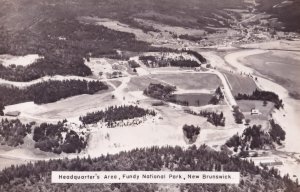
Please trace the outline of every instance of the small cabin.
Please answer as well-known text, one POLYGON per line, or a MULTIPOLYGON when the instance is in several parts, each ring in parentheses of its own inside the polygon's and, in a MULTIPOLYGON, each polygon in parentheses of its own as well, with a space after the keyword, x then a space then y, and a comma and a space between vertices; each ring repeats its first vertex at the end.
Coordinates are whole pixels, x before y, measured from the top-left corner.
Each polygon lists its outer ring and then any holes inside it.
POLYGON ((14 117, 18 117, 20 114, 20 112, 18 111, 13 111, 5 113, 6 116, 14 117))
POLYGON ((251 115, 256 115, 260 114, 260 111, 258 109, 254 108, 252 108, 251 111, 251 115))

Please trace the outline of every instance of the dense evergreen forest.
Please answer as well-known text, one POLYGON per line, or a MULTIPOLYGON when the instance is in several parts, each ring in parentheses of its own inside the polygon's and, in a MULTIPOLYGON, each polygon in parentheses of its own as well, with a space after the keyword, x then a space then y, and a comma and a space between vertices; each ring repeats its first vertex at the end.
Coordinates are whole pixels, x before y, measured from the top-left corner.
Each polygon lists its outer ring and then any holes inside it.
POLYGON ((6 67, 0 64, 0 78, 12 81, 24 82, 34 80, 40 78, 44 76, 59 75, 68 75, 87 76, 92 74, 91 69, 85 65, 83 59, 76 56, 65 58, 62 56, 47 56, 43 59, 39 59, 31 65, 25 66, 12 66, 6 67))
POLYGON ((214 169, 217 171, 239 171, 241 175, 241 180, 239 185, 227 185, 219 184, 215 185, 209 184, 175 184, 175 187, 181 191, 200 192, 204 192, 226 191, 231 192, 246 191, 286 191, 293 192, 300 191, 296 183, 292 182, 288 176, 281 177, 276 169, 269 169, 267 168, 261 169, 250 162, 234 157, 227 156, 226 153, 214 151, 204 145, 198 148, 194 146, 186 150, 179 147, 154 147, 143 149, 135 149, 127 152, 123 152, 113 155, 107 155, 92 159, 88 158, 63 159, 46 161, 39 161, 34 164, 30 163, 26 165, 14 166, 7 168, 0 172, 0 191, 21 191, 28 192, 41 190, 46 191, 118 191, 123 192, 158 191, 163 187, 167 186, 167 184, 51 184, 51 171, 128 171, 133 170, 158 171, 164 169, 168 169, 172 171, 210 171, 214 169))
POLYGON ((234 98, 237 100, 254 100, 269 101, 274 103, 276 105, 274 105, 277 109, 285 107, 284 106, 283 102, 280 98, 279 100, 279 96, 275 93, 267 91, 262 91, 257 89, 250 95, 244 94, 240 94, 240 93, 234 98))
POLYGON ((261 149, 265 147, 265 146, 269 146, 273 147, 273 142, 278 143, 276 144, 282 145, 282 143, 281 142, 285 140, 285 131, 279 126, 281 125, 276 124, 272 118, 270 122, 271 127, 269 131, 263 131, 261 125, 256 125, 250 126, 244 130, 242 135, 240 136, 237 134, 231 137, 225 144, 229 147, 234 147, 234 151, 237 151, 239 147, 240 147, 242 151, 252 149, 261 149))
POLYGON ((100 121, 108 122, 109 125, 113 122, 125 120, 129 119, 133 119, 139 117, 144 117, 147 115, 155 116, 156 115, 155 111, 141 108, 140 107, 131 105, 127 106, 123 105, 125 106, 112 106, 107 108, 107 109, 95 112, 89 113, 88 113, 84 116, 82 116, 78 119, 84 124, 91 124, 96 123, 100 121))
POLYGON ((90 81, 90 82, 83 80, 65 80, 61 81, 51 80, 50 81, 46 81, 31 85, 25 88, 19 88, 12 86, 0 85, 0 100, 5 106, 25 102, 32 101, 37 104, 49 103, 57 101, 61 99, 77 95, 86 94, 93 94, 99 91, 108 89, 107 85, 99 81, 90 81))
POLYGON ((54 19, 46 19, 42 22, 38 22, 31 28, 14 33, 5 29, 0 27, 0 38, 1 42, 0 49, 0 54, 22 55, 31 54, 38 54, 44 58, 37 61, 31 65, 25 67, 21 66, 13 67, 5 67, 0 64, 0 78, 15 81, 30 81, 46 75, 69 75, 86 76, 91 75, 91 70, 84 64, 84 58, 93 57, 105 57, 123 59, 116 51, 116 49, 130 51, 162 51, 165 49, 152 47, 147 43, 136 40, 134 34, 111 30, 105 27, 91 24, 82 23, 70 15, 61 14, 59 19, 55 19, 59 15, 53 15, 54 19))
POLYGON ((59 122, 56 124, 51 124, 43 123, 35 128, 33 134, 33 139, 36 143, 35 144, 35 148, 38 148, 43 151, 48 152, 53 152, 59 154, 62 152, 69 153, 74 153, 79 152, 86 147, 87 143, 87 142, 83 136, 79 136, 75 131, 71 130, 68 129, 65 125, 66 121, 62 121, 64 122, 59 122))
POLYGON ((200 65, 197 61, 188 59, 183 59, 185 58, 179 59, 165 58, 163 57, 161 58, 153 56, 140 56, 139 59, 148 67, 154 68, 157 67, 166 67, 170 66, 177 67, 190 67, 194 68, 195 67, 199 67, 200 65))
POLYGON ((15 147, 24 143, 24 137, 29 134, 30 134, 32 130, 32 125, 33 127, 34 123, 26 124, 21 123, 21 121, 17 119, 15 120, 2 119, 0 123, 0 144, 2 145, 6 145, 10 146, 15 147))
POLYGON ((195 51, 189 50, 185 51, 189 54, 194 56, 203 64, 207 63, 207 62, 206 58, 202 56, 202 55, 195 51))

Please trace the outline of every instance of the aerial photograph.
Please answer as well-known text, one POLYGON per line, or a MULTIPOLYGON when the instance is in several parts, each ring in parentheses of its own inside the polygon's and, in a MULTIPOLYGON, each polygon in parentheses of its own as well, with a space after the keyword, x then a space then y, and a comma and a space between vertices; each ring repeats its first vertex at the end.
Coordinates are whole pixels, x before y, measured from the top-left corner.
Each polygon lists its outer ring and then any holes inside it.
POLYGON ((118 192, 259 192, 296 192, 300 190, 300 0, 0 0, 0 192, 87 192, 91 191, 118 192), (52 171, 90 171, 162 171, 183 172, 187 171, 224 172, 239 172, 239 183, 234 184, 214 183, 134 183, 119 182, 105 183, 53 183, 51 177, 52 171))

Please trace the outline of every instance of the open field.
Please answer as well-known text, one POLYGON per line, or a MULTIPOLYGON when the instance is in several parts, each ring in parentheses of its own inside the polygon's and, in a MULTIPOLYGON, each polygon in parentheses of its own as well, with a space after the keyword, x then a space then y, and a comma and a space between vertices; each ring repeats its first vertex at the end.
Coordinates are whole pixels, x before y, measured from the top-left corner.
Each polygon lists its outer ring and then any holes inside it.
POLYGON ((223 72, 229 82, 232 93, 235 97, 238 93, 245 94, 252 94, 253 92, 257 87, 253 79, 252 78, 245 75, 242 75, 238 73, 223 72))
POLYGON ((268 129, 269 127, 269 120, 271 117, 271 113, 273 112, 274 108, 274 104, 270 102, 268 102, 267 106, 263 106, 263 102, 262 101, 258 101, 252 100, 254 101, 246 100, 239 100, 241 101, 237 101, 237 103, 243 113, 245 117, 245 119, 250 119, 250 125, 254 125, 254 124, 258 125, 262 125, 263 129, 268 129), (251 114, 251 109, 254 109, 252 108, 258 109, 260 113, 261 114, 251 114))
POLYGON ((210 90, 215 89, 219 86, 223 86, 222 85, 221 81, 216 74, 199 73, 195 74, 191 73, 179 73, 177 74, 157 74, 151 75, 151 77, 165 82, 173 85, 181 89, 206 89, 210 90))
POLYGON ((5 112, 10 111, 21 111, 20 118, 24 117, 35 121, 46 121, 44 122, 53 121, 60 121, 66 118, 70 118, 73 119, 74 117, 78 119, 79 116, 84 114, 88 112, 91 112, 95 110, 100 109, 113 105, 120 104, 117 100, 111 98, 112 92, 107 92, 103 93, 99 93, 92 95, 81 95, 72 97, 65 99, 52 103, 40 105, 35 104, 32 102, 22 103, 14 105, 6 106, 5 108, 5 112))
POLYGON ((208 105, 213 95, 212 94, 202 93, 186 93, 182 94, 174 94, 174 98, 175 97, 177 101, 186 102, 188 102, 188 105, 191 106, 201 106, 208 105))
MULTIPOLYGON (((124 150, 129 150, 138 147, 163 146, 169 145, 170 146, 180 146, 185 148, 189 146, 184 139, 182 128, 184 124, 191 124, 202 127, 201 128, 200 134, 194 145, 199 146, 204 143, 212 147, 216 145, 219 147, 229 138, 236 133, 243 130, 240 126, 233 123, 233 119, 228 106, 219 106, 224 112, 226 119, 226 127, 216 127, 207 122, 206 118, 200 117, 185 113, 181 106, 176 106, 172 104, 170 104, 163 106, 152 107, 158 112, 158 116, 150 119, 144 123, 137 126, 127 127, 117 127, 113 129, 109 129, 103 128, 99 129, 95 127, 97 131, 92 133, 88 148, 87 153, 93 157, 96 157, 102 154, 110 153, 117 153, 124 150)), ((151 103, 156 101, 153 99, 147 99, 142 101, 144 105, 151 105, 151 103)))
POLYGON ((43 58, 36 54, 29 54, 31 55, 20 56, 4 55, 0 55, 0 64, 1 64, 6 67, 8 67, 12 65, 19 66, 27 66, 33 63, 38 59, 43 58))
POLYGON ((148 76, 142 76, 138 77, 138 76, 136 77, 132 77, 129 82, 127 88, 124 90, 129 91, 143 91, 148 87, 150 83, 154 83, 158 84, 158 83, 162 84, 166 84, 156 79, 152 78, 148 76))
POLYGON ((243 59, 243 62, 248 66, 256 70, 263 75, 271 78, 277 83, 285 87, 289 92, 291 96, 297 99, 300 99, 300 78, 299 74, 300 68, 300 53, 298 52, 279 51, 271 51, 266 53, 260 54, 253 56, 249 56, 243 59))

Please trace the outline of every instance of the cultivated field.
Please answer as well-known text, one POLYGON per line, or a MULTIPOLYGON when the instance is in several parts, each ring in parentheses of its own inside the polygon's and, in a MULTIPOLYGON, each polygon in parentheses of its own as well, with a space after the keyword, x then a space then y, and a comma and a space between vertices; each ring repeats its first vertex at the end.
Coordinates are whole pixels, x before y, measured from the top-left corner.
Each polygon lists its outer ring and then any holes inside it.
POLYGON ((159 74, 151 75, 151 77, 165 82, 173 85, 181 89, 204 89, 213 90, 222 85, 222 83, 218 76, 214 74, 200 73, 187 73, 181 72, 183 73, 173 74, 159 74))
POLYGON ((245 94, 252 94, 253 92, 257 87, 253 79, 253 78, 250 77, 246 75, 242 75, 236 72, 235 73, 225 72, 224 73, 224 74, 230 85, 230 87, 234 96, 238 94, 238 93, 245 94))

